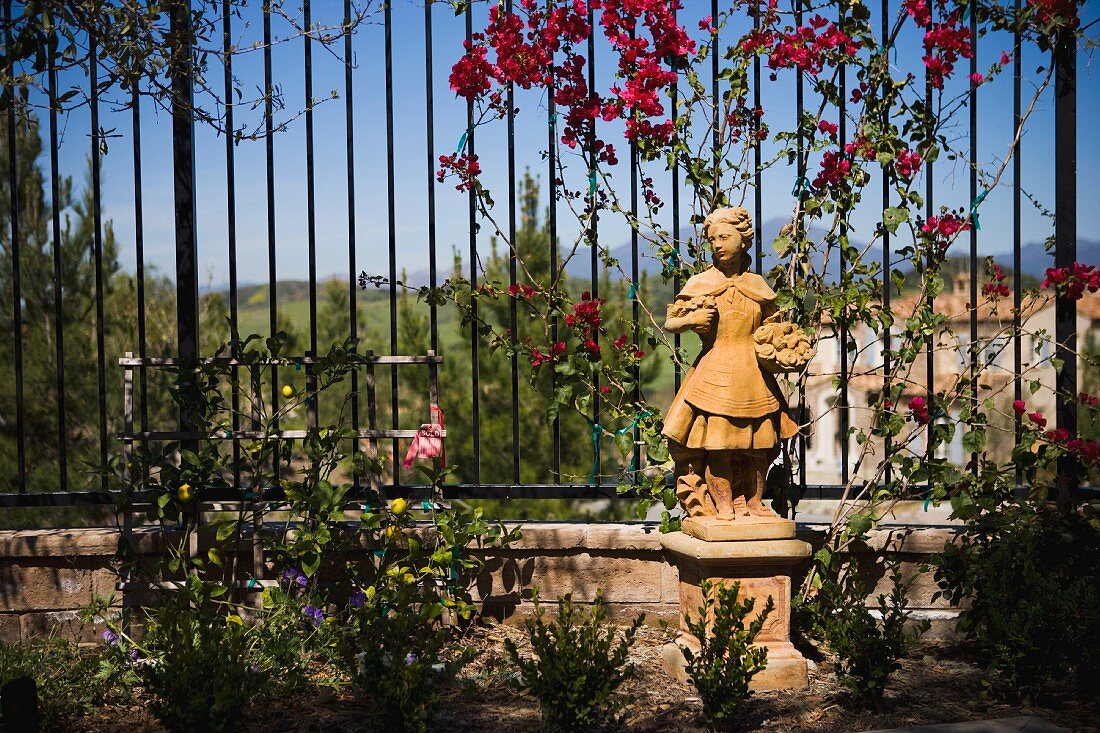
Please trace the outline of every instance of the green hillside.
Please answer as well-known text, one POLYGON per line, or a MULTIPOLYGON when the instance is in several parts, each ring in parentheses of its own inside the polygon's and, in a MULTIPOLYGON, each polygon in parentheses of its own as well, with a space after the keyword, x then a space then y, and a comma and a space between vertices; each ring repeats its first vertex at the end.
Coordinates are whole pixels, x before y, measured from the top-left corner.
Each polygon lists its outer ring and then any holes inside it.
MULTIPOLYGON (((357 290, 357 302, 359 309, 359 329, 363 350, 373 350, 378 353, 390 353, 390 306, 388 290, 357 290)), ((294 330, 303 348, 308 338, 310 309, 308 283, 301 281, 279 281, 276 287, 281 324, 294 330)), ((269 331, 268 287, 263 284, 241 288, 238 292, 240 333, 246 336, 253 333, 266 335, 269 331)), ((439 349, 442 355, 469 361, 469 336, 462 333, 455 307, 442 306, 438 309, 439 349)), ((675 371, 666 351, 662 350, 648 358, 660 363, 647 395, 649 401, 660 406, 672 400, 675 371)), ((649 306, 655 314, 662 315, 671 295, 670 287, 659 287, 649 306)), ((413 313, 427 321, 429 310, 427 305, 417 301, 414 294, 408 294, 406 305, 413 313)), ((691 334, 683 338, 684 347, 691 353, 699 346, 691 334)), ((347 281, 338 281, 343 292, 347 292, 347 281)), ((319 349, 327 348, 321 333, 319 349)), ((228 290, 219 294, 228 303, 228 290)), ((407 353, 399 342, 397 352, 407 353)), ((342 330, 341 338, 350 332, 342 330)), ((323 284, 318 287, 320 294, 323 284)))

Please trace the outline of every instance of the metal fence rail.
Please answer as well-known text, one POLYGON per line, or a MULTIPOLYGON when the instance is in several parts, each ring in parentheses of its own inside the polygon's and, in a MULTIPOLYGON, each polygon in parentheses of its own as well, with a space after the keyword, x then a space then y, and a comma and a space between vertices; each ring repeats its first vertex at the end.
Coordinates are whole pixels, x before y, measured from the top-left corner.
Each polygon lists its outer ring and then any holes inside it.
MULTIPOLYGON (((424 181, 425 204, 414 213, 427 221, 428 284, 435 287, 441 283, 437 251, 439 244, 438 198, 440 185, 434 179, 441 131, 437 129, 436 96, 441 82, 435 69, 438 55, 449 61, 460 52, 456 46, 441 47, 439 40, 440 23, 453 36, 459 23, 466 39, 471 39, 479 6, 467 7, 462 18, 455 19, 448 4, 424 2, 422 25, 399 24, 389 2, 382 7, 382 48, 365 44, 352 34, 347 34, 342 42, 343 86, 340 90, 347 136, 343 144, 346 160, 348 291, 347 335, 357 338, 362 331, 357 304, 357 247, 362 245, 357 209, 362 192, 356 181, 357 162, 370 146, 382 147, 383 168, 371 173, 384 180, 387 192, 385 201, 388 317, 386 332, 391 357, 399 354, 398 213, 410 208, 398 202, 396 147, 409 137, 399 130, 395 118, 395 92, 418 99, 426 129, 424 169, 415 173, 424 181), (357 140, 356 100, 363 89, 362 75, 376 74, 380 66, 383 70, 383 93, 377 96, 377 103, 384 106, 384 129, 357 140), (424 78, 422 89, 394 89, 395 35, 404 40, 415 36, 423 45, 424 78)), ((237 174, 239 146, 232 134, 224 134, 224 171, 227 183, 225 207, 227 241, 199 243, 197 219, 201 216, 197 196, 195 117, 186 104, 177 104, 172 115, 171 146, 173 189, 177 355, 183 359, 199 357, 200 265, 198 255, 199 247, 226 247, 228 259, 229 328, 232 335, 238 336, 240 316, 238 265, 239 189, 243 185, 237 174)), ((305 217, 309 316, 306 361, 325 349, 319 340, 318 317, 317 191, 314 66, 315 39, 306 33, 301 39, 304 88, 302 131, 305 151, 304 208, 300 211, 276 210, 278 174, 276 155, 281 135, 297 134, 296 129, 279 133, 275 119, 280 80, 276 77, 277 21, 266 4, 262 12, 262 78, 248 79, 248 83, 264 90, 262 142, 245 143, 263 147, 263 190, 266 209, 266 233, 268 325, 272 333, 277 327, 279 296, 278 289, 277 224, 295 216, 305 217)), ((61 250, 63 213, 56 204, 50 214, 54 281, 53 304, 55 373, 53 383, 57 431, 57 480, 33 485, 28 482, 28 466, 38 459, 27 451, 26 394, 23 328, 13 329, 13 363, 0 365, 0 369, 11 370, 14 414, 5 416, 6 430, 16 438, 15 464, 0 469, 0 507, 61 506, 114 503, 105 477, 96 491, 72 491, 69 443, 72 439, 65 427, 75 407, 66 397, 69 375, 65 370, 66 337, 63 321, 64 300, 61 250)), ((449 496, 468 498, 585 498, 615 496, 614 484, 602 480, 602 455, 595 455, 595 482, 564 482, 562 463, 562 427, 557 417, 550 425, 552 435, 550 455, 526 455, 521 449, 520 403, 522 399, 520 364, 515 354, 510 359, 508 375, 512 412, 510 446, 512 475, 487 477, 482 474, 482 389, 479 380, 480 366, 488 356, 475 328, 471 330, 462 355, 471 364, 471 384, 450 387, 469 390, 472 401, 471 423, 462 428, 472 436, 473 454, 467 482, 447 487, 449 496), (547 466, 550 482, 525 483, 520 479, 524 465, 536 463, 547 466)), ((108 418, 122 407, 109 403, 108 382, 115 378, 117 354, 106 354, 104 336, 106 320, 101 153, 109 135, 101 128, 100 94, 95 57, 96 38, 87 38, 90 54, 87 92, 90 116, 91 208, 94 243, 94 312, 96 365, 94 410, 98 459, 105 464, 109 454, 121 445, 108 429, 108 418)), ((1076 48, 1065 44, 1054 56, 1057 65, 1054 127, 1055 229, 1054 266, 1072 265, 1076 258, 1076 48)), ((148 248, 143 187, 150 181, 143 160, 142 132, 157 123, 144 117, 137 85, 124 91, 130 95, 132 127, 129 139, 111 140, 112 149, 131 148, 133 174, 132 215, 134 221, 136 334, 133 346, 138 357, 129 366, 153 364, 148 351, 146 281, 148 248)), ((0 307, 9 309, 13 323, 22 324, 24 296, 21 290, 21 230, 18 177, 26 162, 18 160, 17 127, 23 123, 17 118, 14 104, 7 104, 7 182, 11 272, 4 275, 10 279, 11 299, 0 307)), ((547 124, 545 172, 549 191, 547 220, 549 256, 558 277, 559 185, 557 180, 558 148, 554 96, 551 90, 544 113, 526 109, 524 124, 533 124, 531 117, 547 124)), ((244 72, 233 64, 238 53, 239 25, 235 24, 234 3, 223 0, 220 4, 220 28, 224 70, 221 81, 225 99, 224 128, 235 131, 237 105, 232 103, 235 74, 244 72)), ((1077 393, 1075 302, 1059 297, 1056 305, 1057 353, 1065 364, 1057 374, 1057 390, 1062 393, 1077 393)), ((48 130, 48 176, 52 202, 60 202, 62 176, 59 169, 59 108, 58 70, 52 67, 38 71, 44 81, 48 130)), ((507 138, 506 160, 508 231, 512 243, 516 239, 518 175, 516 116, 510 112, 505 122, 507 138)), ((177 431, 166 431, 166 426, 150 425, 148 412, 150 383, 144 368, 137 369, 137 436, 152 438, 181 434, 197 438, 182 419, 177 431)), ((489 242, 485 234, 479 232, 480 219, 474 191, 468 193, 468 238, 465 243, 469 281, 476 286, 481 275, 477 265, 489 242)), ((840 324, 840 378, 837 396, 840 430, 846 436, 851 423, 850 377, 852 368, 846 346, 850 335, 846 322, 840 324)), ((757 222, 755 247, 757 271, 762 269, 765 249, 760 225, 764 212, 762 172, 763 144, 758 140, 753 155, 756 171, 753 177, 752 207, 757 222)), ((1021 157, 1031 145, 1016 151, 1012 170, 1013 262, 1017 276, 1021 270, 1021 157)), ((788 107, 789 101, 768 93, 758 57, 751 69, 751 95, 755 107, 788 107)), ((806 438, 798 439, 799 478, 804 494, 824 497, 839 495, 841 485, 812 485, 806 474, 806 438)), ((1014 127, 1022 119, 1021 100, 1022 61, 1018 36, 1012 64, 1013 103, 1009 113, 1014 127)), ((978 158, 979 88, 974 86, 969 93, 968 148, 972 161, 978 158)), ((402 387, 395 364, 391 364, 388 406, 392 431, 397 431, 402 411, 402 387)), ((978 301, 979 230, 975 226, 969 233, 969 292, 972 304, 978 301)), ((671 190, 671 227, 680 236, 682 171, 674 165, 668 173, 671 190)), ((38 21, 22 17, 22 8, 8 0, 4 1, 4 40, 10 48, 13 28, 38 21)), ((171 86, 179 100, 191 100, 195 90, 186 65, 172 70, 171 86)), ((629 207, 633 216, 638 214, 639 156, 632 147, 628 163, 630 179, 629 207)), ((440 314, 434 304, 428 310, 429 348, 450 358, 440 338, 440 314)), ((631 285, 637 285, 641 276, 639 232, 631 231, 629 271, 631 285)), ((359 375, 352 372, 351 422, 354 430, 360 431, 363 405, 359 390, 359 375)), ((1075 403, 1059 400, 1056 425, 1074 430, 1077 423, 1075 403)), ((1014 398, 1022 399, 1021 366, 1025 361, 1019 337, 1013 347, 1014 398)), ((483 144, 474 131, 474 109, 471 102, 466 109, 467 130, 462 137, 471 155, 483 144)), ((900 10, 896 2, 881 0, 877 9, 884 38, 888 34, 892 17, 900 10)), ((587 41, 589 87, 596 88, 599 74, 594 34, 587 41)), ((589 260, 593 297, 599 297, 601 263, 597 246, 592 246, 589 260)), ((852 474, 848 440, 839 440, 840 483, 847 483, 852 474)), ((935 191, 932 162, 925 167, 925 217, 936 214, 932 207, 935 191)), ((633 343, 638 346, 640 313, 637 291, 632 287, 629 298, 633 343)), ((800 180, 806 176, 808 161, 807 142, 800 136, 797 142, 796 172, 800 180)), ((186 38, 189 20, 187 5, 176 4, 172 27, 186 38)), ((797 77, 793 111, 799 120, 807 109, 802 76, 797 77)), ((1013 289, 1014 329, 1019 330, 1022 299, 1021 278, 1016 276, 1013 289)), ((312 26, 314 9, 331 13, 331 7, 304 0, 302 7, 304 27, 312 26)), ((888 232, 882 234, 882 265, 884 273, 891 269, 893 243, 888 232)), ((509 284, 517 284, 517 254, 513 246, 507 254, 507 276, 509 284)), ((972 348, 969 359, 970 382, 976 393, 979 353, 972 348)), ((714 53, 710 84, 715 98, 719 98, 719 57, 714 53)), ((890 205, 891 180, 888 172, 881 181, 881 203, 884 208, 890 205)), ((387 490, 393 495, 406 495, 418 487, 400 484, 400 474, 387 490)), ((980 197, 977 169, 972 168, 968 183, 970 200, 980 197)), ((972 308, 969 323, 970 343, 978 342, 978 311, 972 308)), ((598 385, 589 418, 598 425, 602 411, 598 385)), ((601 244, 600 218, 593 217, 588 235, 593 243, 601 244)), ((977 40, 969 71, 976 74, 983 60, 977 40)), ((278 372, 271 379, 270 404, 279 405, 278 372)), ((343 22, 350 27, 354 16, 350 0, 343 0, 343 22)), ((842 146, 851 135, 842 109, 839 134, 842 146)), ((518 317, 514 298, 508 312, 508 324, 516 333, 518 317)), ((846 98, 851 86, 843 69, 839 78, 842 99, 846 98)), ((933 385, 934 365, 930 351, 926 368, 929 385, 933 385)), ((309 410, 308 425, 317 425, 320 419, 315 405, 309 410)), ((884 287, 884 307, 890 308, 890 287, 884 287)), ((392 433, 392 453, 399 453, 397 433, 392 433)), ((5 99, 14 100, 18 90, 5 88, 5 99)), ((738 34, 759 21, 747 18, 743 29, 734 29, 738 34)), ((795 22, 801 24, 801 4, 794 7, 795 22)), ((929 103, 933 95, 930 77, 925 81, 929 103)), ((595 166, 595 151, 590 145, 587 159, 595 166)), ((266 498, 277 499, 281 493, 273 487, 266 498)), ((678 388, 682 377, 677 369, 672 383, 678 388)), ((636 461, 645 462, 640 447, 636 445, 636 461)), ((635 398, 641 398, 640 380, 635 381, 635 398)), ((719 10, 717 0, 712 0, 711 11, 717 17, 719 10)), ((885 348, 890 348, 890 332, 883 334, 885 348)), ((234 499, 231 495, 208 497, 218 501, 234 499)), ((589 203, 595 205, 596 192, 589 193, 589 203)), ((233 432, 238 433, 242 426, 234 419, 233 432)), ((977 28, 976 14, 971 15, 971 28, 977 28)), ((1020 434, 1020 418, 1016 417, 1016 435, 1020 434)), ((237 393, 233 395, 235 409, 239 405, 237 393)), ((551 324, 556 340, 558 324, 551 324)), ((672 285, 678 289, 681 284, 677 278, 672 285)), ((849 265, 842 258, 841 270, 849 265)), ((720 147, 715 138, 715 156, 720 147)), ((9 57, 9 71, 15 70, 9 57)), ((514 90, 507 90, 511 102, 514 90)), ((721 162, 715 159, 716 173, 721 162)), ((588 20, 594 20, 591 8, 588 20)))

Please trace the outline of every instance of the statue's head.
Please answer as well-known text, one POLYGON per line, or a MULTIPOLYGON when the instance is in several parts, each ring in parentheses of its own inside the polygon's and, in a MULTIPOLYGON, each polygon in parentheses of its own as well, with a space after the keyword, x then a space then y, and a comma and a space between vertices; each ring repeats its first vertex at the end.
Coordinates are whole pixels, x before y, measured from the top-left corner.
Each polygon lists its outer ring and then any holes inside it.
POLYGON ((703 224, 703 236, 711 243, 716 263, 730 261, 745 254, 754 240, 754 233, 751 216, 743 206, 717 209, 707 216, 703 224))

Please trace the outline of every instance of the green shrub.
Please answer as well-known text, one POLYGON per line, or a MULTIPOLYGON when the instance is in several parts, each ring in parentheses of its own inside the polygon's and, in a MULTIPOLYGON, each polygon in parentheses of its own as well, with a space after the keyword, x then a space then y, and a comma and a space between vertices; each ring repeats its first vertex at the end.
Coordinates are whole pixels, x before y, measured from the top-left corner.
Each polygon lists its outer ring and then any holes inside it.
POLYGON ((103 697, 101 687, 96 684, 96 669, 98 662, 93 654, 83 652, 73 645, 58 638, 26 645, 0 642, 0 686, 20 677, 28 677, 34 680, 37 690, 40 721, 43 731, 71 731, 73 721, 87 711, 103 697))
POLYGON ((1062 512, 1050 507, 1025 503, 1005 505, 1000 511, 983 513, 970 519, 957 544, 950 545, 935 559, 936 577, 943 595, 950 601, 971 600, 970 607, 962 611, 957 629, 978 642, 988 660, 992 688, 999 694, 1036 700, 1049 682, 1065 678, 1073 670, 1083 692, 1095 694, 1100 656, 1096 639, 1100 638, 1100 528, 1083 512, 1062 512))
POLYGON ((701 583, 704 601, 695 618, 685 614, 687 629, 701 644, 698 652, 686 646, 681 646, 687 665, 687 674, 699 693, 705 713, 712 726, 723 731, 737 726, 742 703, 750 695, 749 684, 752 678, 767 666, 767 648, 751 646, 774 608, 774 602, 770 596, 760 615, 746 626, 744 622, 755 607, 755 599, 739 600, 740 582, 715 586, 709 581, 701 583))
POLYGON ((473 648, 450 651, 451 630, 439 622, 445 606, 437 602, 424 602, 423 594, 411 569, 396 565, 393 573, 366 590, 360 606, 351 608, 341 643, 341 658, 357 690, 371 705, 373 730, 423 733, 427 730, 440 701, 440 692, 475 655, 473 648))
POLYGON ((374 721, 384 730, 426 731, 444 688, 474 656, 474 649, 452 647, 453 630, 478 614, 469 590, 484 566, 482 553, 470 551, 491 546, 502 546, 516 539, 520 533, 486 519, 481 508, 447 507, 442 503, 442 483, 455 467, 442 467, 437 457, 431 466, 417 464, 417 469, 432 486, 432 500, 417 502, 427 521, 417 526, 406 500, 387 505, 383 501, 360 517, 360 538, 371 552, 371 561, 347 564, 347 602, 335 627, 337 659, 374 712, 374 721))
POLYGON ((891 675, 900 667, 900 660, 906 656, 910 648, 929 626, 928 620, 913 624, 906 630, 908 601, 906 596, 910 583, 904 581, 896 565, 891 570, 892 589, 890 595, 880 594, 877 599, 880 619, 876 619, 866 602, 868 582, 866 575, 857 562, 851 562, 838 573, 838 577, 825 575, 815 601, 818 610, 819 626, 829 647, 838 657, 838 676, 842 684, 850 689, 858 701, 882 713, 884 691, 891 675))
POLYGON ((310 675, 314 662, 332 662, 333 623, 326 623, 322 609, 325 605, 313 589, 305 590, 295 580, 306 578, 295 568, 289 568, 280 575, 280 587, 267 587, 263 593, 263 607, 252 626, 248 630, 251 660, 265 682, 262 692, 265 697, 279 697, 303 688, 311 683, 310 675))
POLYGON ((150 709, 169 733, 188 733, 199 730, 215 733, 240 730, 244 709, 262 688, 263 678, 250 662, 248 630, 237 616, 227 615, 214 599, 226 589, 205 585, 193 575, 188 577, 186 589, 168 594, 163 603, 151 612, 140 644, 132 645, 141 658, 135 665, 143 685, 152 698, 150 709))
POLYGON ((578 612, 569 594, 558 599, 557 619, 548 622, 535 594, 535 616, 525 623, 533 653, 532 657, 521 656, 514 642, 505 640, 507 655, 519 670, 521 684, 539 699, 544 730, 560 733, 588 730, 616 715, 630 700, 616 694, 619 687, 634 674, 634 667, 629 662, 629 653, 638 629, 645 620, 641 615, 620 635, 614 625, 607 624, 601 594, 597 595, 589 613, 578 612))

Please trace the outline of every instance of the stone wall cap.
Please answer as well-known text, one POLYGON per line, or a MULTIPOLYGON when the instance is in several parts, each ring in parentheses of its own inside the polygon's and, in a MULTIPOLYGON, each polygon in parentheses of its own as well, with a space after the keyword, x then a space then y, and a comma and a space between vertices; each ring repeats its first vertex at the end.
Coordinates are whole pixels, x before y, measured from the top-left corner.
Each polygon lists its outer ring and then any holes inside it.
MULTIPOLYGON (((518 527, 522 533, 521 539, 509 546, 511 550, 571 551, 582 549, 600 552, 658 552, 669 547, 665 539, 678 533, 661 534, 658 522, 605 523, 520 521, 504 523, 509 527, 518 527)), ((0 531, 0 557, 16 558, 28 557, 113 556, 117 550, 120 529, 114 527, 68 528, 0 531)), ((891 551, 924 554, 939 552, 947 542, 953 541, 959 533, 956 528, 913 525, 887 525, 868 532, 868 551, 887 549, 891 551)), ((134 548, 140 553, 156 551, 160 544, 160 529, 151 525, 133 528, 134 548)), ((798 539, 819 544, 829 525, 798 523, 798 539)))
POLYGON ((82 528, 47 529, 7 531, 0 532, 0 557, 41 557, 114 555, 117 549, 119 533, 117 529, 108 527, 86 527, 82 528))
POLYGON ((753 540, 727 542, 708 542, 691 537, 681 532, 675 532, 662 535, 661 542, 665 549, 675 554, 694 559, 701 562, 717 564, 733 562, 743 562, 761 560, 771 561, 780 560, 799 561, 812 556, 812 548, 810 544, 797 539, 753 540))

